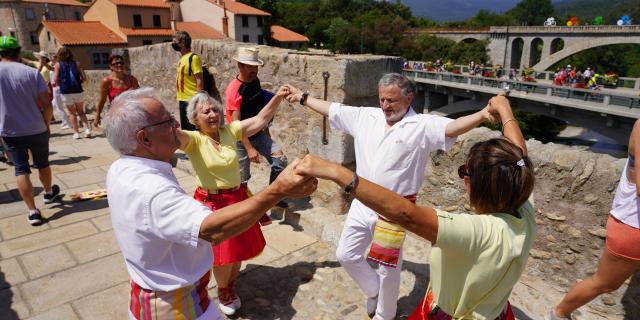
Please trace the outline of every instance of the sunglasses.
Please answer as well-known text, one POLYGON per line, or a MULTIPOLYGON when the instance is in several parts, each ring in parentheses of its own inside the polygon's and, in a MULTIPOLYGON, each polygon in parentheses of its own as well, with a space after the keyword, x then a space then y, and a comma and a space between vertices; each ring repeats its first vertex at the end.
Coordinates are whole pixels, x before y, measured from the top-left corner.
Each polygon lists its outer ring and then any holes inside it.
POLYGON ((468 165, 464 164, 458 167, 458 176, 462 179, 466 176, 470 176, 470 174, 468 172, 467 166, 468 165))
POLYGON ((174 116, 170 116, 170 118, 157 123, 151 124, 138 128, 137 131, 141 131, 152 127, 159 126, 167 124, 170 124, 174 126, 177 122, 174 116))
POLYGON ((115 62, 110 65, 112 66, 124 66, 125 63, 123 62, 115 62))

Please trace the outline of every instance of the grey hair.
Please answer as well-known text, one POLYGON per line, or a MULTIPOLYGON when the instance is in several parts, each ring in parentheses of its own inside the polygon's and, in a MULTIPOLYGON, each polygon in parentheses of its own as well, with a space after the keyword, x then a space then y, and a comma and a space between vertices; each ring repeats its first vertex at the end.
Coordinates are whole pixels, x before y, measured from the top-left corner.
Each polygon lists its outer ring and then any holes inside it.
POLYGON ((413 84, 410 80, 401 74, 397 73, 385 73, 379 81, 378 87, 385 87, 393 85, 397 85, 401 90, 402 96, 407 97, 411 93, 415 92, 413 84))
POLYGON ((199 111, 197 108, 199 105, 203 105, 210 104, 220 115, 220 124, 222 124, 222 119, 224 114, 222 106, 220 102, 215 99, 205 92, 199 92, 191 98, 188 104, 186 112, 187 113, 187 117, 190 123, 197 127, 196 117, 199 111))
POLYGON ((137 89, 124 92, 117 97, 113 102, 105 118, 105 131, 108 141, 113 149, 124 155, 132 153, 137 148, 136 133, 139 128, 149 124, 149 114, 145 109, 142 99, 147 98, 156 100, 164 106, 158 91, 150 87, 144 87, 137 89))
POLYGON ((180 41, 184 42, 185 47, 187 48, 191 48, 192 39, 188 32, 184 31, 177 31, 174 35, 173 37, 178 41, 180 42, 180 41))

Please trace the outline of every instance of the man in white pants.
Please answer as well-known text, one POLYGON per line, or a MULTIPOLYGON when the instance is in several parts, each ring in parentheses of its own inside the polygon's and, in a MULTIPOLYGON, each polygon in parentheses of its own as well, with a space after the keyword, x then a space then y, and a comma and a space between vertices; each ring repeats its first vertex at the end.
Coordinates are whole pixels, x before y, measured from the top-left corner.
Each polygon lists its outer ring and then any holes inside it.
MULTIPOLYGON (((407 78, 397 73, 384 74, 378 83, 380 108, 354 107, 328 102, 310 97, 307 93, 291 87, 292 94, 286 99, 290 102, 299 102, 328 117, 332 128, 353 135, 356 158, 356 166, 358 175, 406 197, 415 196, 421 187, 424 180, 427 161, 431 152, 438 149, 447 150, 454 144, 457 136, 481 124, 489 115, 486 109, 454 120, 439 116, 418 114, 410 107, 414 96, 413 86, 407 78)), ((354 200, 347 216, 336 254, 338 260, 367 296, 367 313, 374 319, 393 319, 396 314, 402 263, 401 253, 395 267, 380 264, 377 271, 367 263, 365 253, 373 238, 374 229, 378 218, 375 212, 365 206, 359 200, 354 200)))

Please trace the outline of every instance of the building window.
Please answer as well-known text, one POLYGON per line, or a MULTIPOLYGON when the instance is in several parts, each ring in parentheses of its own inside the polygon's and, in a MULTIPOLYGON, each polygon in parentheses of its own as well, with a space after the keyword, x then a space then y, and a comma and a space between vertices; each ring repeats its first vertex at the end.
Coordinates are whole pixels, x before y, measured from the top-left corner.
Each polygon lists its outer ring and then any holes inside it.
POLYGON ((51 35, 49 31, 47 31, 47 39, 50 43, 51 39, 51 35))
POLYGON ((263 25, 263 18, 262 16, 258 16, 257 19, 257 23, 258 27, 262 27, 263 25))
POLYGON ((263 43, 264 45, 264 36, 262 35, 258 35, 258 44, 262 45, 263 43))
POLYGON ((243 42, 247 43, 248 41, 249 43, 249 35, 243 35, 243 42))
POLYGON ((142 40, 142 45, 147 46, 145 45, 150 45, 152 44, 152 40, 142 40))
POLYGON ((35 20, 35 13, 33 9, 31 8, 26 8, 25 10, 26 20, 32 21, 30 20, 35 20))
POLYGON ((82 20, 82 17, 79 11, 76 11, 74 12, 75 20, 80 21, 82 20))
POLYGON ((134 27, 142 27, 142 22, 141 15, 139 14, 134 14, 133 17, 133 21, 134 27))
POLYGON ((92 53, 92 58, 94 67, 107 67, 108 65, 109 53, 107 52, 94 52, 96 53, 92 53))
POLYGON ((249 17, 247 16, 242 16, 242 26, 244 27, 248 27, 249 25, 249 17))
POLYGON ((161 27, 161 19, 160 15, 153 15, 153 23, 154 27, 159 27, 157 28, 161 27))
POLYGON ((33 45, 39 44, 39 41, 37 33, 33 32, 30 32, 30 36, 31 42, 33 45))
POLYGON ((48 10, 50 11, 46 11, 46 15, 47 19, 51 20, 55 20, 56 19, 56 15, 54 11, 48 10))

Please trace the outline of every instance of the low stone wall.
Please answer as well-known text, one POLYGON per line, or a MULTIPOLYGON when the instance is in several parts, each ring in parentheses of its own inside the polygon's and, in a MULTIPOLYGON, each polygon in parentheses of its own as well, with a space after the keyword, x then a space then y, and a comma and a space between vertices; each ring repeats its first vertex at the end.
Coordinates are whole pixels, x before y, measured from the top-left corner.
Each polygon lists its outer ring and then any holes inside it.
MULTIPOLYGON (((259 77, 264 88, 275 92, 279 86, 289 83, 303 90, 308 90, 313 97, 324 98, 324 72, 330 73, 327 85, 327 100, 356 105, 377 105, 377 82, 383 73, 401 71, 402 59, 395 57, 364 55, 318 55, 265 46, 260 46, 260 59, 264 60, 264 65, 259 72, 259 77)), ((280 107, 271 126, 272 135, 282 145, 287 156, 291 158, 311 152, 349 166, 355 165, 352 137, 327 129, 327 145, 322 144, 322 117, 306 108, 284 102, 280 107)), ((171 48, 170 44, 158 44, 154 45, 128 49, 131 72, 139 81, 142 86, 150 86, 158 88, 168 107, 177 114, 177 105, 175 98, 176 65, 180 55, 171 48)), ((245 44, 224 40, 204 40, 193 42, 193 51, 198 53, 214 78, 219 100, 224 101, 224 92, 226 87, 237 75, 237 64, 232 58, 236 55, 238 47, 245 44)), ((337 187, 331 184, 322 184, 314 198, 335 212, 342 213, 346 212, 347 201, 337 187)), ((99 81, 105 76, 104 72, 93 71, 88 73, 89 82, 85 84, 89 109, 93 108, 98 99, 99 81)))

